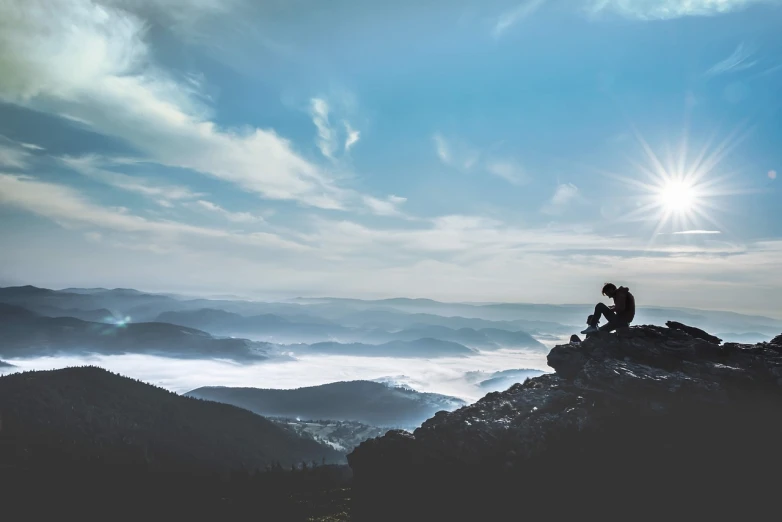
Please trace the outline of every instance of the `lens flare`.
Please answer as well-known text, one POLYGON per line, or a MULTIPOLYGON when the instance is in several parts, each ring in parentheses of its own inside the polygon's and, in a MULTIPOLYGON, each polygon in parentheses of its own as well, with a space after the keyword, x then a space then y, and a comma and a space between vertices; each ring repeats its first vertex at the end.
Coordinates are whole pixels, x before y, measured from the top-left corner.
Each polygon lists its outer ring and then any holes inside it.
POLYGON ((644 223, 654 227, 650 241, 661 234, 685 236, 691 231, 708 229, 713 233, 726 232, 726 227, 718 221, 718 215, 728 210, 729 201, 725 197, 750 192, 731 185, 730 178, 736 173, 729 171, 724 161, 726 157, 743 138, 736 131, 715 147, 710 140, 697 154, 690 151, 686 133, 674 154, 669 147, 665 158, 651 147, 637 131, 636 138, 643 152, 642 160, 628 159, 634 167, 630 174, 620 175, 606 174, 635 190, 630 196, 637 206, 623 216, 622 221, 644 223))
POLYGON ((657 195, 660 204, 667 212, 681 214, 687 214, 693 211, 697 203, 697 190, 685 181, 671 180, 661 187, 657 195))

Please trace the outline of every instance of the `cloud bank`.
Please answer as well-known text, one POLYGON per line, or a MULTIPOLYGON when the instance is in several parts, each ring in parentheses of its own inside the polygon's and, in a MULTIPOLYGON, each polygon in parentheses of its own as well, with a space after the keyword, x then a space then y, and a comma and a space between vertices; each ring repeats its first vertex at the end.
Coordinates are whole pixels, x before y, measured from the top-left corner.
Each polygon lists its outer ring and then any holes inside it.
POLYGON ((734 11, 743 9, 755 4, 780 4, 780 0, 589 0, 588 9, 593 13, 598 13, 606 11, 611 11, 627 17, 650 20, 660 20, 677 18, 687 16, 710 16, 728 13, 734 11))

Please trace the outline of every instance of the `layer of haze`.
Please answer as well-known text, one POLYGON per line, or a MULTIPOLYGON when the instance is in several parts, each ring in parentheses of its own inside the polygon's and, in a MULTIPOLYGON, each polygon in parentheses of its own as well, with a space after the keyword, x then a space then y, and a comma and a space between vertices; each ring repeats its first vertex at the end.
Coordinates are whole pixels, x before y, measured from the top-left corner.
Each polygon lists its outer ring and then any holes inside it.
POLYGON ((550 371, 545 362, 545 353, 520 351, 487 352, 467 358, 410 359, 378 357, 318 356, 301 357, 294 361, 242 364, 210 360, 183 360, 139 355, 77 357, 52 357, 9 361, 17 367, 0 369, 3 374, 15 371, 58 369, 71 366, 94 365, 181 393, 203 386, 229 386, 288 389, 325 384, 338 381, 363 380, 384 380, 410 387, 418 391, 439 393, 458 397, 473 402, 488 392, 477 387, 475 381, 464 377, 467 372, 483 371, 488 373, 482 379, 488 379, 491 372, 513 369, 534 369, 550 371))

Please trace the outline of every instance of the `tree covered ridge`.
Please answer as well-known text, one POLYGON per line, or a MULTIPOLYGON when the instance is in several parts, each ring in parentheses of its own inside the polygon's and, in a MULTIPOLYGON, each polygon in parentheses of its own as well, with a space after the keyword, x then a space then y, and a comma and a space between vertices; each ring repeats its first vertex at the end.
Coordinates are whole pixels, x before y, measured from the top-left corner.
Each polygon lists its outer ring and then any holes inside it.
POLYGON ((24 467, 54 454, 76 460, 112 460, 142 464, 150 470, 206 473, 264 469, 276 461, 283 464, 317 461, 342 462, 343 455, 314 441, 300 438, 260 416, 233 406, 181 396, 173 392, 95 367, 89 366, 50 371, 17 373, 0 377, 1 454, 5 465, 24 467))
POLYGON ((348 420, 376 426, 417 426, 440 410, 452 410, 465 405, 464 400, 440 394, 418 392, 409 388, 371 381, 358 380, 338 382, 287 390, 238 387, 204 387, 189 391, 187 395, 231 404, 267 416, 308 419, 348 420))

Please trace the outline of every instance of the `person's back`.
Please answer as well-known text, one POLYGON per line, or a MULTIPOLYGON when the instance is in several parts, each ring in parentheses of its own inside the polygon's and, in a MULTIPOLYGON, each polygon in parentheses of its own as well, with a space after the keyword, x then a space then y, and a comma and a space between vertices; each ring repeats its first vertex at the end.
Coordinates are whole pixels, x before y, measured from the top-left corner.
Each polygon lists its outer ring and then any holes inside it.
POLYGON ((620 285, 613 297, 614 303, 614 311, 617 315, 616 319, 629 325, 633 321, 635 314, 635 298, 628 288, 620 285))

